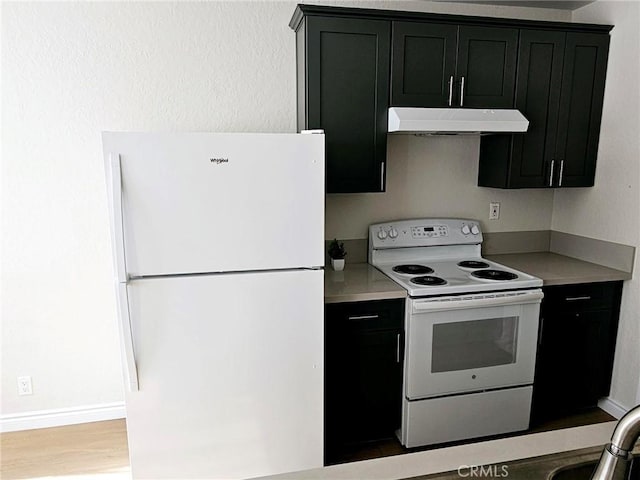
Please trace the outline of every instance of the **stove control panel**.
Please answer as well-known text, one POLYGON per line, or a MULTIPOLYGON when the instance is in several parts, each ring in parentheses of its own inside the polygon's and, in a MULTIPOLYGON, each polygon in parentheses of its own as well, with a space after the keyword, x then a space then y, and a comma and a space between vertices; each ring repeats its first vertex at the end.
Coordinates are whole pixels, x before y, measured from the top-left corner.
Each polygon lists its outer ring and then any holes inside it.
POLYGON ((411 226, 411 234, 413 238, 425 238, 444 237, 448 236, 448 229, 446 225, 430 225, 426 226, 420 225, 422 226, 411 226))
POLYGON ((460 245, 467 244, 480 244, 483 240, 479 222, 475 220, 463 219, 416 219, 412 220, 400 220, 392 222, 375 224, 369 227, 369 244, 372 249, 380 249, 425 246, 460 245))

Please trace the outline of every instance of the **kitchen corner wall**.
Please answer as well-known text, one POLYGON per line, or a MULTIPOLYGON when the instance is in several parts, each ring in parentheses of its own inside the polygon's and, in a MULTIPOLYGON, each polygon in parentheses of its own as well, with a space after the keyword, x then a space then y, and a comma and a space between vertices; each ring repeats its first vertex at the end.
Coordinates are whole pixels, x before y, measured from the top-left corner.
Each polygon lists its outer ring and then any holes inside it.
POLYGON ((640 3, 629 1, 599 1, 573 12, 572 20, 578 22, 612 24, 611 40, 595 184, 594 188, 574 189, 558 189, 555 194, 552 221, 553 230, 636 246, 636 255, 633 280, 625 282, 622 303, 611 394, 610 398, 625 408, 640 403, 640 254, 640 120, 640 90, 637 85, 640 74, 640 3))
MULTIPOLYGON (((2 175, 1 384, 2 419, 34 413, 60 413, 65 419, 92 406, 117 404, 123 400, 100 132, 106 130, 294 132, 296 126, 295 39, 288 23, 297 2, 3 2, 1 7, 2 117, 2 175), (17 396, 16 376, 32 375, 33 396, 17 396)), ((385 195, 336 196, 328 198, 328 235, 343 238, 364 237, 368 222, 410 215, 460 215, 487 219, 489 200, 502 201, 501 221, 484 224, 489 231, 548 229, 552 198, 548 192, 507 192, 475 188, 477 138, 390 138, 389 189, 385 195)), ((551 20, 569 20, 569 13, 555 10, 423 2, 350 2, 330 2, 342 5, 551 20)))

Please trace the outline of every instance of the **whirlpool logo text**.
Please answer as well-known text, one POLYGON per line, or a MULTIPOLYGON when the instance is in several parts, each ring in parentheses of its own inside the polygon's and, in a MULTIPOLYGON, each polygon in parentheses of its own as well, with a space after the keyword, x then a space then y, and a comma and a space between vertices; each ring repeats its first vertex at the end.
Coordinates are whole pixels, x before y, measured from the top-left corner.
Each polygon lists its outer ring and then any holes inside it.
POLYGON ((215 164, 219 164, 228 163, 230 159, 226 158, 210 158, 210 162, 215 164))

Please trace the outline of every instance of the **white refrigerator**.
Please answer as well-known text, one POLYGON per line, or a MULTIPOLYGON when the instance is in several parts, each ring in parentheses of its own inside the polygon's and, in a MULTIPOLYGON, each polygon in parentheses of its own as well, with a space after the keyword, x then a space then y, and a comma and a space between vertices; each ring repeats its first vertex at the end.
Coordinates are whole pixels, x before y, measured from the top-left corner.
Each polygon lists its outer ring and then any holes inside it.
POLYGON ((320 133, 300 134, 123 133, 105 132, 103 136, 123 359, 129 449, 133 479, 183 478, 220 479, 247 478, 318 467, 323 465, 323 282, 324 246, 324 135, 320 133))

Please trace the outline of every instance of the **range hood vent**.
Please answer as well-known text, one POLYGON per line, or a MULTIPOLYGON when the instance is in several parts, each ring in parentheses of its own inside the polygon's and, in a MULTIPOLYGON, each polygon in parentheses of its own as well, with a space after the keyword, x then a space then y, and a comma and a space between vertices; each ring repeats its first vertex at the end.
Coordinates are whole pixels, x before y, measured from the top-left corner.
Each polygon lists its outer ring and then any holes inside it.
POLYGON ((460 108, 431 108, 391 107, 388 113, 388 133, 437 135, 442 134, 474 134, 497 133, 521 133, 527 131, 529 122, 517 109, 482 109, 460 108))

